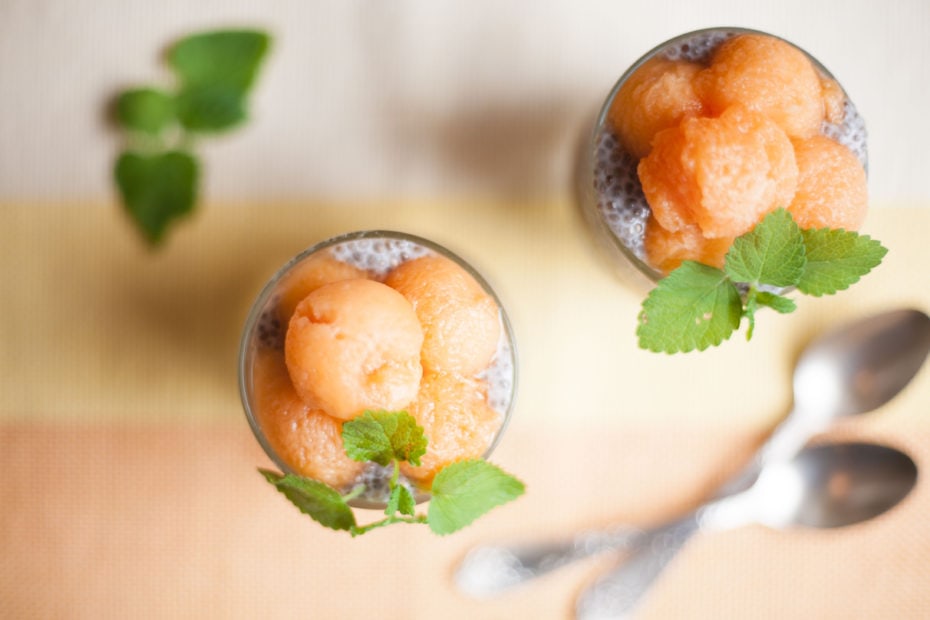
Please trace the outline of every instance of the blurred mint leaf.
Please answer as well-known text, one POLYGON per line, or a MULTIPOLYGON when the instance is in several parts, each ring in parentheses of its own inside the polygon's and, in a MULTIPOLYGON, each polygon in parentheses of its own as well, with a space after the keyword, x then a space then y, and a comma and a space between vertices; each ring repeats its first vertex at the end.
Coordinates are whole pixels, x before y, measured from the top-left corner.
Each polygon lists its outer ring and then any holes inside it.
POLYGON ((778 209, 763 218, 751 231, 735 239, 726 256, 724 271, 734 281, 757 285, 761 283, 777 287, 794 286, 800 279, 806 263, 804 239, 799 228, 788 211, 784 209, 778 209))
POLYGON ((182 39, 169 50, 168 61, 179 77, 184 87, 209 85, 214 86, 223 86, 242 93, 248 90, 254 81, 262 61, 270 46, 271 38, 267 33, 255 30, 223 30, 200 33, 182 39))
POLYGON ((362 415, 343 424, 342 435, 347 455, 357 461, 372 461, 380 465, 385 466, 396 460, 409 462, 414 465, 419 465, 419 458, 425 453, 427 442, 422 427, 417 425, 415 418, 406 412, 367 411, 362 415))
POLYGON ((739 292, 723 271, 692 261, 686 261, 660 281, 643 302, 637 332, 640 347, 656 352, 677 353, 715 346, 730 336, 739 325, 743 309, 739 292))
POLYGON ((125 208, 144 236, 151 243, 156 244, 161 241, 167 228, 172 221, 192 212, 196 198, 199 167, 197 160, 190 154, 182 151, 169 151, 152 155, 124 151, 115 163, 114 175, 125 208))
POLYGON ((336 490, 321 482, 314 480, 293 475, 283 475, 271 471, 260 469, 260 473, 295 505, 301 512, 306 514, 323 526, 336 530, 344 530, 353 531, 356 527, 356 522, 354 514, 349 506, 336 490))
POLYGON ((414 516, 415 507, 415 500, 411 492, 406 486, 398 484, 392 488, 388 503, 384 513, 390 516, 398 512, 404 515, 414 516))
POLYGON ((506 503, 524 494, 525 488, 523 483, 498 467, 481 459, 455 462, 444 467, 435 475, 430 492, 432 496, 428 512, 428 521, 430 529, 436 534, 445 535, 456 531, 468 525, 476 519, 495 507, 506 503))
POLYGON ((191 131, 214 132, 231 129, 246 120, 246 100, 239 90, 223 84, 201 84, 183 88, 177 97, 177 111, 178 119, 185 128, 191 131))
POLYGON ((815 296, 829 295, 848 288, 880 263, 888 251, 881 243, 867 236, 844 230, 823 228, 803 231, 804 242, 807 249, 807 265, 797 286, 801 292, 815 296))
POLYGON ((121 125, 127 129, 144 132, 148 134, 157 135, 175 120, 174 98, 163 91, 151 88, 141 88, 122 92, 118 97, 116 104, 117 118, 121 125))

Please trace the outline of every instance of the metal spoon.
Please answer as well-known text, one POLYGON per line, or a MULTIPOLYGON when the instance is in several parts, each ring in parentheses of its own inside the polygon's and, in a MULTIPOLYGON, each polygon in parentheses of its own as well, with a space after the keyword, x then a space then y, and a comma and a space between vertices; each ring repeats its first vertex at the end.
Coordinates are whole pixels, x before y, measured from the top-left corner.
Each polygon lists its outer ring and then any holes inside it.
MULTIPOLYGON (((885 404, 904 388, 918 372, 930 350, 930 317, 918 310, 895 310, 850 323, 827 333, 809 344, 797 362, 793 380, 794 408, 759 450, 756 457, 719 491, 718 496, 734 493, 749 487, 765 463, 792 458, 811 436, 827 427, 832 419, 871 411, 885 404)), ((454 577, 456 585, 462 592, 477 598, 490 597, 572 562, 606 551, 631 548, 642 542, 643 532, 636 528, 620 526, 606 530, 583 532, 568 540, 518 546, 480 546, 469 552, 457 569, 454 577)))
POLYGON ((715 501, 702 507, 687 517, 650 533, 652 544, 638 548, 624 563, 583 592, 576 605, 576 617, 580 620, 628 619, 641 604, 644 595, 675 555, 693 534, 699 531, 718 531, 755 523, 779 529, 801 526, 820 528, 832 528, 861 522, 876 517, 898 504, 913 489, 917 476, 916 464, 906 455, 892 448, 862 443, 846 443, 805 448, 793 460, 776 462, 766 466, 751 489, 715 501))

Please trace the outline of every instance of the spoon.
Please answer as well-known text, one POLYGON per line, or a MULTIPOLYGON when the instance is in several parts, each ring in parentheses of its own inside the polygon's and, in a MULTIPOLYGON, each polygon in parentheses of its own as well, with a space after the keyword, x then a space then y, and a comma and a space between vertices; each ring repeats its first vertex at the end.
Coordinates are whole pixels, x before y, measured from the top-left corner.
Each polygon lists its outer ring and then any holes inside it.
MULTIPOLYGON (((869 412, 885 404, 904 388, 918 372, 930 350, 930 317, 918 310, 905 309, 886 312, 853 322, 826 333, 809 344, 798 360, 793 378, 794 404, 792 410, 759 450, 756 457, 717 493, 718 497, 738 492, 750 486, 763 466, 771 461, 791 459, 813 434, 825 429, 835 418, 869 412)), ((643 542, 643 532, 636 528, 618 526, 605 530, 584 532, 564 541, 516 546, 480 546, 470 551, 456 570, 455 583, 462 592, 477 598, 493 596, 574 561, 607 551, 632 548, 643 542)))
POLYGON ((645 594, 674 556, 696 532, 719 531, 757 523, 776 529, 797 527, 834 528, 862 522, 880 515, 899 503, 913 489, 917 476, 917 467, 907 455, 893 448, 864 443, 825 444, 806 448, 792 460, 775 462, 764 467, 751 489, 710 502, 687 516, 650 533, 651 545, 638 547, 625 562, 583 592, 576 605, 576 619, 581 620, 629 619, 641 603, 645 594))

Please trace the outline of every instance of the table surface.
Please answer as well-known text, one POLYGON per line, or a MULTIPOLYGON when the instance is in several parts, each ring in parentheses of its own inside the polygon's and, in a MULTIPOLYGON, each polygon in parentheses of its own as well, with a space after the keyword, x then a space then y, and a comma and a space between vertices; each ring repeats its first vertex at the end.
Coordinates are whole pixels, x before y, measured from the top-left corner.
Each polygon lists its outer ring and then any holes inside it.
MULTIPOLYGON (((930 5, 915 0, 886 6, 867 2, 823 3, 671 3, 507 4, 469 3, 447 11, 416 0, 387 5, 280 2, 272 11, 241 1, 188 5, 172 0, 151 9, 107 0, 89 12, 72 3, 9 1, 0 10, 0 74, 20 97, 0 100, 0 468, 0 618, 284 618, 301 614, 321 618, 455 618, 570 617, 574 596, 618 558, 604 557, 572 567, 494 601, 471 601, 454 590, 449 576, 455 562, 476 542, 554 539, 585 528, 624 522, 645 527, 688 509, 742 463, 789 408, 792 364, 806 341, 842 321, 901 306, 930 310, 925 233, 929 228, 930 121, 909 120, 930 105, 930 5), (739 334, 719 348, 684 356, 653 355, 636 348, 634 329, 642 293, 618 279, 586 229, 572 199, 570 170, 580 130, 621 69, 654 44, 681 31, 730 22, 779 33, 813 52, 843 81, 869 122, 872 208, 863 230, 891 249, 882 265, 847 292, 821 299, 800 298, 794 314, 761 313, 752 342, 739 334), (297 512, 254 471, 269 463, 250 433, 238 400, 235 371, 239 334, 251 301, 272 272, 304 247, 340 232, 375 228, 396 229, 430 238, 464 257, 486 276, 508 309, 518 343, 520 381, 512 424, 492 459, 527 481, 527 494, 456 535, 438 538, 414 526, 383 529, 357 539, 321 529, 297 512), (98 115, 113 90, 136 80, 159 79, 156 50, 171 38, 191 29, 234 22, 266 24, 279 37, 247 128, 204 146, 208 172, 203 204, 159 252, 142 247, 113 199, 108 172, 118 144, 98 115), (875 35, 867 56, 848 42, 875 35)), ((930 487, 922 478, 899 507, 875 520, 840 530, 775 532, 758 526, 697 537, 658 583, 641 618, 923 618, 930 612, 925 563, 930 555, 930 487)), ((876 441, 906 450, 923 470, 930 466, 930 371, 925 367, 902 394, 875 414, 844 422, 819 439, 876 441)))

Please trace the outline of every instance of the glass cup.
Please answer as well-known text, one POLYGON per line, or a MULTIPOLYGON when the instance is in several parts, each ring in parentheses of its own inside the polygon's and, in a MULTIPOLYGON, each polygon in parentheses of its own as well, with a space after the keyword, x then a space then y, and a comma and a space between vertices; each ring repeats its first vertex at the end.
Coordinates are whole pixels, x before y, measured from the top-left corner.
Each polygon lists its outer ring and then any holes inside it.
MULTIPOLYGON (((616 271, 623 281, 641 291, 650 289, 664 274, 649 263, 645 257, 644 242, 646 222, 651 212, 637 174, 638 159, 624 148, 609 123, 608 116, 617 94, 626 82, 644 63, 660 55, 672 60, 685 60, 707 64, 715 48, 725 40, 740 34, 758 34, 779 38, 764 32, 736 27, 716 27, 686 33, 658 45, 633 63, 621 76, 609 93, 596 118, 593 129, 582 148, 576 171, 578 201, 583 215, 597 243, 604 249, 616 271)), ((856 155, 867 171, 867 137, 864 122, 846 92, 842 91, 844 115, 840 124, 823 121, 820 132, 845 145, 856 155)), ((843 90, 830 72, 816 59, 799 47, 822 77, 831 81, 843 90)))
MULTIPOLYGON (((382 281, 392 269, 407 261, 427 255, 439 255, 450 259, 465 270, 495 302, 499 311, 501 334, 496 353, 489 367, 476 377, 486 385, 488 405, 499 415, 500 424, 483 457, 488 457, 501 439, 511 416, 516 386, 516 356, 513 332, 507 315, 490 285, 470 265, 447 249, 431 241, 404 233, 380 230, 372 230, 344 234, 311 246, 286 263, 264 287, 250 310, 241 339, 238 368, 240 394, 247 419, 256 438, 270 459, 286 474, 300 474, 276 448, 266 426, 273 411, 263 411, 256 393, 255 373, 258 356, 269 356, 283 365, 283 344, 286 325, 282 325, 278 306, 288 297, 288 277, 308 261, 326 254, 337 261, 362 271, 367 279, 382 281)), ((364 494, 350 501, 350 505, 361 508, 383 508, 387 497, 387 484, 393 469, 368 462, 360 473, 343 491, 363 482, 367 489, 364 494)), ((409 484, 418 501, 428 500, 428 495, 402 477, 402 483, 409 484)))

